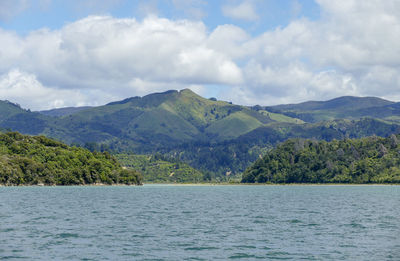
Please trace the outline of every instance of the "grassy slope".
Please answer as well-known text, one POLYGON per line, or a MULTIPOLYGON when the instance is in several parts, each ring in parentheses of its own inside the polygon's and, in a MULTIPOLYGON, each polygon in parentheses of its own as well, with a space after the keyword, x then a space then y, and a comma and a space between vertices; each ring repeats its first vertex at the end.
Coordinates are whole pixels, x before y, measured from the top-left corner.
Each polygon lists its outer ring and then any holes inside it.
POLYGON ((241 135, 253 130, 259 127, 263 126, 263 124, 255 118, 250 116, 244 112, 240 111, 229 115, 221 120, 214 123, 209 126, 206 130, 209 133, 217 135, 223 139, 231 139, 236 138, 241 135))
POLYGON ((8 118, 17 114, 24 113, 26 113, 26 111, 21 108, 17 105, 7 101, 0 101, 0 122, 8 118))
POLYGON ((68 107, 52 109, 48 110, 38 111, 39 113, 47 116, 58 117, 63 117, 71 115, 80 111, 85 110, 91 108, 90 106, 84 106, 80 107, 68 107))
POLYGON ((134 97, 102 106, 73 111, 73 108, 68 108, 66 112, 72 112, 60 117, 50 117, 42 114, 28 112, 8 103, 0 104, 7 109, 0 110, 0 114, 5 118, 0 127, 6 127, 30 134, 43 134, 70 143, 78 143, 93 142, 118 145, 127 148, 143 148, 149 151, 156 150, 161 146, 169 147, 183 142, 199 140, 224 140, 238 137, 256 128, 275 121, 289 121, 290 117, 274 114, 273 118, 245 107, 231 104, 227 102, 206 99, 189 90, 185 90, 151 94, 143 97, 134 97))
POLYGON ((47 129, 45 134, 72 142, 84 143, 84 141, 105 142, 112 142, 116 139, 122 139, 130 142, 131 146, 157 146, 156 142, 167 144, 183 142, 192 140, 213 138, 221 140, 229 138, 235 138, 245 133, 272 121, 269 117, 253 111, 245 107, 236 105, 221 101, 213 101, 201 97, 189 90, 183 90, 179 92, 173 91, 153 94, 142 97, 136 97, 98 107, 87 109, 58 119, 57 128, 47 129))

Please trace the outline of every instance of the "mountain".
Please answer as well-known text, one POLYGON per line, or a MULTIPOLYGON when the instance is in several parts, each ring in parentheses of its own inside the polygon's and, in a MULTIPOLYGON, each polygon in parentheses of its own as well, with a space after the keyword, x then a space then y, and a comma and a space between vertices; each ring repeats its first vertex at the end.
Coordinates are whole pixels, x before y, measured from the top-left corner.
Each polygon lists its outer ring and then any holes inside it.
POLYGON ((59 117, 68 116, 83 110, 91 108, 90 106, 84 106, 80 107, 69 107, 59 108, 47 110, 37 111, 41 114, 48 116, 59 117))
POLYGON ((286 115, 292 117, 298 118, 304 121, 313 123, 315 122, 339 119, 358 119, 362 117, 374 117, 382 119, 390 115, 391 109, 396 103, 379 98, 373 97, 359 97, 345 96, 326 101, 312 101, 296 104, 269 106, 264 108, 269 111, 286 115), (384 115, 379 113, 384 112, 384 115))
POLYGON ((130 148, 143 151, 156 151, 161 147, 167 147, 183 142, 202 140, 227 140, 236 138, 268 123, 277 121, 266 115, 250 109, 244 106, 234 105, 227 102, 205 99, 187 89, 185 90, 151 94, 143 97, 134 97, 102 106, 77 110, 73 113, 65 116, 56 118, 37 113, 30 113, 26 115, 15 115, 0 122, 0 126, 7 127, 29 134, 43 134, 71 143, 83 144, 87 142, 92 142, 108 144, 114 149, 121 148, 125 149, 130 148))
POLYGON ((0 101, 0 122, 4 120, 17 114, 22 114, 27 113, 27 111, 23 109, 17 104, 13 103, 9 101, 5 100, 6 101, 0 101))
POLYGON ((155 93, 140 97, 133 97, 96 107, 57 109, 51 112, 40 113, 22 109, 17 105, 7 102, 0 102, 0 128, 13 130, 32 135, 44 135, 74 145, 87 147, 92 150, 120 153, 149 154, 160 153, 170 158, 174 158, 202 171, 203 173, 212 172, 211 176, 238 174, 243 171, 253 162, 279 143, 289 138, 299 137, 330 141, 334 139, 357 138, 373 135, 386 137, 400 132, 400 105, 396 103, 373 97, 342 97, 328 101, 266 107, 258 106, 249 107, 201 97, 190 90, 186 89, 179 91, 173 90, 161 93, 155 93))
POLYGON ((141 177, 138 172, 131 170, 123 169, 117 161, 108 153, 94 153, 82 148, 70 147, 60 142, 41 136, 33 136, 22 135, 16 132, 9 132, 0 135, 0 185, 34 185, 38 184, 49 185, 70 185, 99 183, 110 184, 141 184, 141 177))
POLYGON ((258 160, 243 173, 242 183, 315 183, 400 183, 400 157, 399 153, 400 145, 399 139, 400 135, 392 135, 388 138, 372 137, 357 139, 334 140, 330 142, 313 140, 295 139, 288 140, 269 152, 262 158, 258 160))
POLYGON ((378 119, 366 118, 358 120, 337 120, 312 124, 308 123, 303 124, 283 123, 273 123, 260 127, 240 136, 235 139, 217 142, 189 142, 170 148, 166 153, 171 157, 177 157, 181 160, 200 170, 222 174, 242 172, 257 159, 278 144, 290 138, 309 138, 315 140, 324 140, 328 141, 352 138, 359 138, 376 135, 386 137, 394 133, 400 133, 400 125, 383 121, 378 119))

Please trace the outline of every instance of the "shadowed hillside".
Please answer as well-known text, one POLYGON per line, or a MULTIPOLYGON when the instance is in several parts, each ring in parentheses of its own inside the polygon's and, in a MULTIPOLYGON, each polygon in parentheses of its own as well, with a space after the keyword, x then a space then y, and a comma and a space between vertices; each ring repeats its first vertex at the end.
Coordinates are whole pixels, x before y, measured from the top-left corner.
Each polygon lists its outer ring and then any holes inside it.
POLYGON ((206 173, 210 172, 217 175, 237 174, 244 170, 253 162, 278 143, 290 138, 310 138, 329 141, 333 139, 358 138, 374 135, 385 137, 399 132, 400 107, 396 103, 373 97, 342 97, 327 101, 265 107, 259 106, 247 107, 213 99, 206 99, 186 89, 179 91, 171 91, 150 94, 142 97, 133 97, 96 107, 55 109, 43 113, 31 112, 9 102, 0 102, 0 128, 13 130, 28 134, 48 136, 69 144, 86 147, 93 150, 121 153, 150 154, 159 153, 186 163, 206 173))
POLYGON ((312 101, 296 104, 281 105, 266 107, 266 109, 274 112, 283 114, 292 117, 298 118, 311 123, 322 121, 337 119, 357 119, 363 117, 375 117, 383 119, 387 116, 375 112, 381 111, 387 112, 383 114, 388 114, 390 110, 390 106, 396 103, 379 98, 373 97, 359 97, 345 96, 326 101, 312 101))

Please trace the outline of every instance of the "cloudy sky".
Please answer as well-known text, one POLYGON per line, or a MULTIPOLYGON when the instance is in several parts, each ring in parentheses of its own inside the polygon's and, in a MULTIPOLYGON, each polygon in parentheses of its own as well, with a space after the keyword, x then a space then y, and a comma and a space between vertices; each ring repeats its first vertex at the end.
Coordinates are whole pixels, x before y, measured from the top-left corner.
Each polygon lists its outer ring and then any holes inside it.
POLYGON ((400 0, 268 0, 137 0, 0 0, 0 98, 19 103, 23 107, 35 110, 69 106, 97 105, 134 96, 140 96, 165 90, 189 88, 206 97, 213 97, 246 105, 254 104, 269 105, 310 100, 324 100, 344 95, 367 96, 377 96, 396 101, 400 101, 400 0))

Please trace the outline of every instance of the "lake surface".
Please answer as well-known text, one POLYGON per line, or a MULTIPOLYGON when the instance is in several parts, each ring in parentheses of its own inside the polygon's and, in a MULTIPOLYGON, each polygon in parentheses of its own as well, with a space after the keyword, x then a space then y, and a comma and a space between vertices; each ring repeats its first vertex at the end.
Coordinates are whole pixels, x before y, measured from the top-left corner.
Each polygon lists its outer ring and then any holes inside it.
POLYGON ((138 187, 0 187, 0 259, 25 258, 29 260, 217 260, 238 259, 253 260, 257 259, 272 260, 400 260, 400 186, 194 186, 146 185, 138 187))

